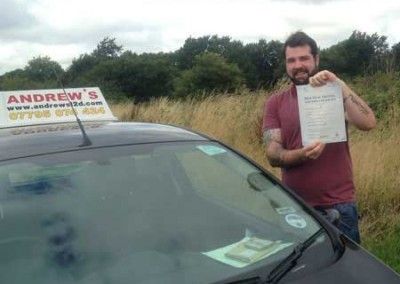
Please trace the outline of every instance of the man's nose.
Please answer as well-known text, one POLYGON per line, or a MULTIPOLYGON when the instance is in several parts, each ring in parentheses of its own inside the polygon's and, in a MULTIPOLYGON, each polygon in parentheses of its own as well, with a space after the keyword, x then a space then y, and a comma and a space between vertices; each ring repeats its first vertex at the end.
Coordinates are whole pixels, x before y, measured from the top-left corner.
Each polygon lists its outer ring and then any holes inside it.
POLYGON ((293 63, 293 67, 296 69, 301 68, 303 66, 301 61, 299 60, 295 60, 293 63))

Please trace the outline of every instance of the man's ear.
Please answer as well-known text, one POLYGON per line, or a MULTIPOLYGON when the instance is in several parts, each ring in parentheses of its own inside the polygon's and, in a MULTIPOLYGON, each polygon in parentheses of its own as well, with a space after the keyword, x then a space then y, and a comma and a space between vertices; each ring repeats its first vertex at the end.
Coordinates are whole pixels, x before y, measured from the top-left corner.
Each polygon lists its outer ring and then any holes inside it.
POLYGON ((315 57, 316 67, 319 67, 319 55, 318 53, 315 57))

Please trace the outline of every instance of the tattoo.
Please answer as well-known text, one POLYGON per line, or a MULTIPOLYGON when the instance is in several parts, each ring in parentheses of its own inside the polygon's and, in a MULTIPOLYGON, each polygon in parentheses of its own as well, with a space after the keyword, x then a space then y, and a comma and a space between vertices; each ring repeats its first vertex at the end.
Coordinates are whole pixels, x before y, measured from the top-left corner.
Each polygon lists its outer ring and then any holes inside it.
POLYGON ((267 153, 267 157, 269 162, 272 167, 283 167, 285 166, 284 159, 284 150, 279 148, 278 149, 274 149, 274 152, 267 153))
POLYGON ((266 145, 269 145, 272 141, 276 142, 280 144, 282 143, 281 136, 281 130, 279 129, 267 129, 263 134, 263 140, 266 145))
POLYGON ((346 99, 347 101, 347 98, 350 98, 350 101, 356 105, 357 105, 358 108, 360 112, 364 114, 364 115, 368 115, 370 113, 367 108, 365 108, 361 102, 352 94, 350 94, 346 99))
POLYGON ((264 142, 267 146, 267 157, 271 166, 276 167, 282 167, 284 164, 284 150, 281 144, 282 144, 281 131, 280 129, 267 129, 263 134, 263 138, 264 142), (275 142, 276 143, 271 143, 271 142, 275 142))

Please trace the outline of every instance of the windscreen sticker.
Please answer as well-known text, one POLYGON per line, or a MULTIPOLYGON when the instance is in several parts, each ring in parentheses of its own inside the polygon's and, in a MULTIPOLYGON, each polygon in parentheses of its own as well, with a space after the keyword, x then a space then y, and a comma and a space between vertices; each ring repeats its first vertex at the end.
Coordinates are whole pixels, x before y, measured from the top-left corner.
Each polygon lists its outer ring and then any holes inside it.
POLYGON ((227 151, 222 148, 212 145, 200 145, 195 147, 197 148, 206 154, 210 156, 216 155, 218 154, 227 153, 225 152, 227 151))
POLYGON ((288 224, 293 227, 301 229, 305 228, 307 225, 306 221, 305 220, 302 216, 295 214, 289 214, 285 216, 285 219, 288 224))
POLYGON ((285 215, 293 213, 297 212, 296 211, 293 207, 278 207, 280 208, 275 208, 276 212, 281 215, 285 215))

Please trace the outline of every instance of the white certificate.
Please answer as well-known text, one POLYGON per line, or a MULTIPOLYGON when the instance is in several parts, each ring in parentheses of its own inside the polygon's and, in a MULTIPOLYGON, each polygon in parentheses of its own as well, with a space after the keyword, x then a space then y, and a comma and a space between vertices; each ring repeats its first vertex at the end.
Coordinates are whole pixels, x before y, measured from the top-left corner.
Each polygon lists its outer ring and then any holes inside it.
POLYGON ((319 140, 325 143, 331 143, 347 141, 344 110, 341 86, 337 83, 327 83, 326 85, 319 87, 312 87, 309 85, 296 86, 297 91, 302 141, 303 146, 310 145, 314 140, 319 140))

